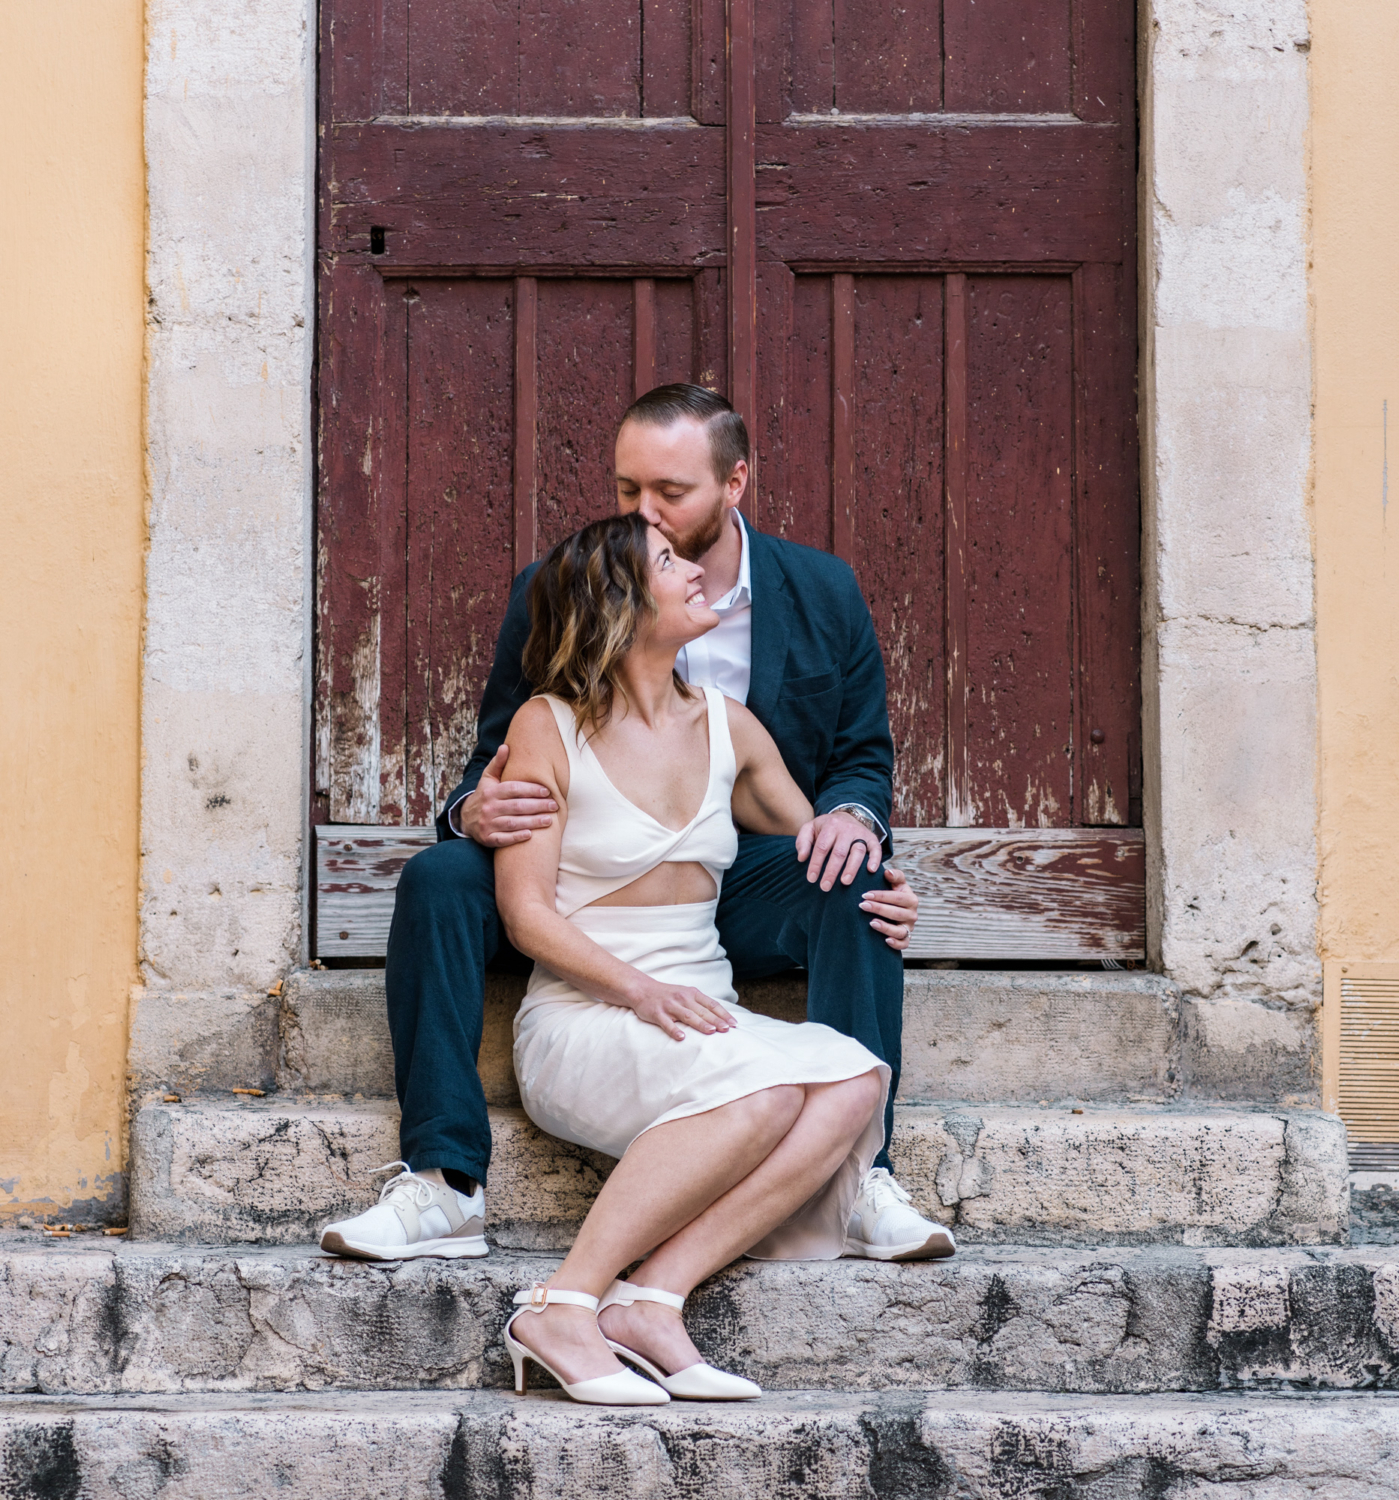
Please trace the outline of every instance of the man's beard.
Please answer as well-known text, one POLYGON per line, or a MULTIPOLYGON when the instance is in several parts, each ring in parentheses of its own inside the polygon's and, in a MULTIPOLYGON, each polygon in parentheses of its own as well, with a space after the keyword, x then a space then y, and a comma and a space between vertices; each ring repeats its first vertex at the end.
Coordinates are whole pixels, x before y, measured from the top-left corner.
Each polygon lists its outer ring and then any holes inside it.
POLYGON ((697 562, 711 549, 720 538, 726 519, 726 508, 721 497, 712 513, 698 522, 685 533, 677 533, 661 528, 674 551, 685 561, 697 562))

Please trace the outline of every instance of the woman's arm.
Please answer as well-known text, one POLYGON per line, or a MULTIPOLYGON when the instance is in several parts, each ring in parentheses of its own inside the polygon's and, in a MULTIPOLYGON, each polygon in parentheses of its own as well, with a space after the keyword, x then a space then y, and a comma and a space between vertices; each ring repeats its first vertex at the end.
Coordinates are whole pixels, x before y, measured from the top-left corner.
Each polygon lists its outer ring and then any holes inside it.
POLYGON ((680 1040, 685 1024, 704 1034, 729 1030, 735 1021, 723 1006, 693 988, 661 984, 632 966, 618 960, 556 911, 555 892, 563 833, 567 820, 568 761, 550 706, 538 699, 526 703, 516 714, 508 732, 512 776, 546 786, 561 808, 551 827, 537 831, 529 840, 497 849, 495 856, 496 901, 510 941, 517 949, 597 999, 626 1008, 680 1040))
POLYGON ((725 699, 729 727, 737 764, 737 774, 731 804, 735 822, 745 830, 756 833, 796 835, 800 828, 813 817, 813 809, 789 773, 772 737, 752 712, 732 699, 725 699))

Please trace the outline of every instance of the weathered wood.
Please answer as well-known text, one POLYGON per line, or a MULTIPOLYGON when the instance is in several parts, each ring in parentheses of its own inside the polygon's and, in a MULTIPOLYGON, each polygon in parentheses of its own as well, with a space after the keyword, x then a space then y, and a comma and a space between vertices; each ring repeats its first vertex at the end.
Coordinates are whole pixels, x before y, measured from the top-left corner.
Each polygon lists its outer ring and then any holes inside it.
POLYGON ((532 277, 518 277, 515 282, 515 331, 513 377, 514 401, 513 426, 514 455, 513 476, 513 557, 515 570, 519 571, 535 559, 538 550, 537 473, 538 382, 537 355, 537 280, 532 277))
POLYGON ((907 957, 932 959, 1139 960, 1145 958, 1145 848, 1141 830, 985 830, 923 829, 895 831, 895 855, 921 899, 919 919, 907 957))
POLYGON ((855 295, 853 275, 837 274, 832 280, 831 380, 832 384, 832 485, 831 550, 844 561, 852 562, 854 549, 855 507, 854 408, 855 397, 854 382, 855 295))
POLYGON ((1073 598, 1072 581, 1073 368, 1068 277, 987 275, 967 277, 967 516, 966 549, 967 646, 967 827, 1056 827, 1072 823, 1073 598))
POLYGON ((332 825, 316 827, 316 957, 382 957, 385 953, 393 909, 394 893, 403 867, 412 856, 436 842, 436 831, 430 827, 386 828, 375 826, 332 825))
MULTIPOLYGON (((923 900, 908 958, 1140 961, 1144 956, 1144 846, 1140 831, 895 829, 896 858, 923 900)), ((316 950, 319 957, 381 957, 386 945, 397 879, 408 859, 436 840, 433 828, 332 827, 316 828, 317 907, 316 950)))
POLYGON ((967 364, 967 277, 960 272, 946 277, 945 306, 946 437, 945 442, 945 568, 946 642, 945 646, 947 750, 945 815, 948 825, 962 827, 974 822, 974 800, 969 778, 968 737, 968 620, 967 596, 968 548, 967 447, 968 415, 967 364))
POLYGON ((656 382, 691 378, 730 394, 750 424, 757 461, 747 506, 762 528, 847 558, 868 601, 885 654, 895 755, 895 820, 905 825, 1119 825, 1140 821, 1136 448, 1134 10, 1131 0, 803 0, 325 0, 321 8, 321 429, 315 805, 346 822, 421 825, 461 767, 510 574, 573 527, 612 508, 612 428, 629 401, 656 382))
MULTIPOLYGON (((729 37, 727 126, 728 252, 730 315, 730 401, 750 426, 756 418, 756 164, 755 151, 754 0, 727 0, 729 37)), ((741 504, 749 520, 754 518, 754 488, 750 486, 741 504)), ((750 456, 750 467, 756 468, 756 455, 750 456)))

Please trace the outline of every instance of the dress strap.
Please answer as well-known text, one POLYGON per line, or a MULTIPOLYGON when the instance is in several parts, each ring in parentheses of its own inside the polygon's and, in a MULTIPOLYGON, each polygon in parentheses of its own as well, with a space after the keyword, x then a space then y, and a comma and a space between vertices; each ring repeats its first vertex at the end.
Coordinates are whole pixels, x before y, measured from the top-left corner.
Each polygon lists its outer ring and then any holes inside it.
POLYGON ((571 771, 575 770, 579 762, 581 753, 576 722, 572 707, 553 694, 540 694, 541 698, 551 709, 568 758, 571 771))

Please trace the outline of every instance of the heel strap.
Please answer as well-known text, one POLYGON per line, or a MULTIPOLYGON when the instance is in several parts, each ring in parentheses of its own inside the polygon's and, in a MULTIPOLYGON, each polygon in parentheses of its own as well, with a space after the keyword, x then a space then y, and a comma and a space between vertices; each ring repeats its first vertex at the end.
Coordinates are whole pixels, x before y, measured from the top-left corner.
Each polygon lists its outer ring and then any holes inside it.
POLYGON ((548 1304, 563 1304, 579 1306, 595 1312, 598 1307, 598 1299, 588 1294, 574 1291, 555 1289, 536 1282, 531 1288, 518 1291, 513 1298, 514 1305, 523 1305, 531 1311, 541 1313, 548 1304))
POLYGON ((659 1289, 641 1286, 629 1281, 619 1281, 614 1283, 607 1296, 608 1304, 629 1305, 637 1301, 648 1301, 668 1306, 678 1311, 683 1309, 686 1300, 683 1296, 659 1289))

